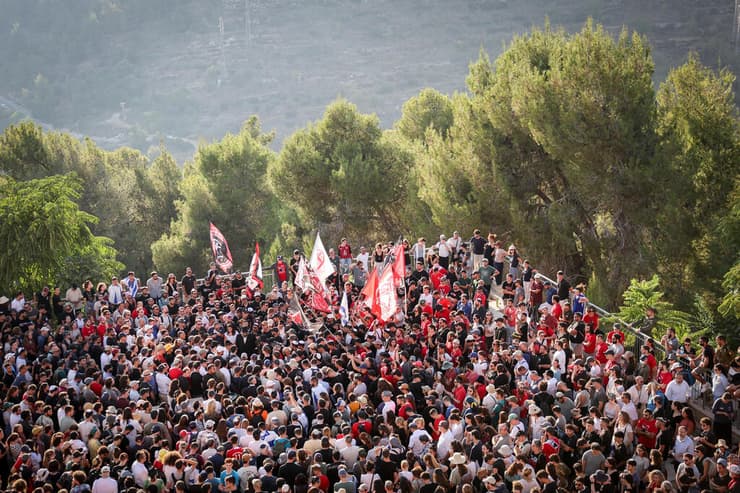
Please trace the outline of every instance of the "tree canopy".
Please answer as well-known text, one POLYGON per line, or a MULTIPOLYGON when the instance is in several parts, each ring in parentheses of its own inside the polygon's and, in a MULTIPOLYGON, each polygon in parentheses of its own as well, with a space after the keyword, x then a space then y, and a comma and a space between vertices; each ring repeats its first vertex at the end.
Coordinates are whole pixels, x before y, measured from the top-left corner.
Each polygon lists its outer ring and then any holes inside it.
POLYGON ((292 133, 277 152, 272 150, 274 134, 263 132, 258 117, 249 118, 238 132, 213 143, 201 143, 192 160, 180 168, 163 145, 152 159, 130 148, 104 151, 88 139, 79 140, 61 132, 46 132, 30 121, 11 126, 0 136, 0 170, 9 186, 3 198, 8 221, 0 230, 12 252, 22 224, 38 213, 28 199, 43 189, 61 204, 57 213, 72 217, 73 232, 48 229, 33 230, 40 242, 84 240, 78 249, 63 254, 35 251, 33 272, 5 270, 6 285, 34 284, 59 274, 62 264, 76 276, 89 264, 91 271, 112 271, 119 260, 130 269, 180 272, 188 265, 201 272, 209 261, 208 221, 215 223, 228 239, 238 267, 247 267, 255 240, 270 257, 310 244, 310 233, 319 228, 329 246, 345 235, 367 245, 376 240, 459 230, 465 236, 478 227, 516 245, 544 273, 562 269, 576 282, 588 282, 589 298, 615 309, 623 291, 640 287, 639 281, 659 274, 662 293, 681 311, 697 313, 697 321, 719 312, 716 329, 727 332, 737 324, 738 269, 740 246, 740 138, 732 72, 705 67, 693 53, 655 89, 651 47, 644 37, 625 29, 616 36, 590 21, 580 31, 572 34, 548 25, 516 38, 495 61, 483 51, 469 69, 466 93, 446 95, 428 87, 407 101, 394 128, 383 130, 376 114, 364 114, 344 98, 331 102, 320 119, 292 133))

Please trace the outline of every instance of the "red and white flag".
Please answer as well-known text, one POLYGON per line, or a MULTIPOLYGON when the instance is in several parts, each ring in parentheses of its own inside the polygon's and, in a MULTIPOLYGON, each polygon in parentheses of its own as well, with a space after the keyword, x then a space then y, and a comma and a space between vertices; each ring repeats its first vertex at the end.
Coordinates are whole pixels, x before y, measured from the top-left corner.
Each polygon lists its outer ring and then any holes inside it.
POLYGON ((328 256, 328 255, 320 238, 318 231, 310 259, 309 264, 311 268, 319 277, 323 283, 328 278, 335 273, 335 268, 328 256))
POLYGON ((210 237, 211 245, 216 265, 225 273, 229 272, 233 266, 233 260, 226 239, 217 227, 213 223, 209 223, 210 227, 210 237))
POLYGON ((256 242, 255 251, 250 266, 250 277, 247 284, 252 291, 263 288, 263 284, 262 277, 263 279, 262 266, 260 256, 260 251, 258 242, 256 242))
POLYGON ((396 313, 398 306, 398 297, 395 282, 394 270, 386 268, 382 273, 378 282, 377 296, 380 309, 380 314, 379 318, 385 322, 391 320, 396 313))
POLYGON ((308 269, 310 284, 308 287, 309 305, 312 309, 326 313, 332 312, 327 300, 329 293, 324 284, 317 273, 311 269, 308 269))
POLYGON ((394 247, 393 254, 395 258, 392 267, 393 272, 394 284, 397 288, 398 287, 405 285, 406 270, 404 248, 402 243, 400 243, 394 247))
POLYGON ((305 315, 303 311, 298 298, 295 293, 291 299, 290 298, 288 309, 288 315, 291 321, 298 325, 303 327, 308 328, 308 320, 305 315))

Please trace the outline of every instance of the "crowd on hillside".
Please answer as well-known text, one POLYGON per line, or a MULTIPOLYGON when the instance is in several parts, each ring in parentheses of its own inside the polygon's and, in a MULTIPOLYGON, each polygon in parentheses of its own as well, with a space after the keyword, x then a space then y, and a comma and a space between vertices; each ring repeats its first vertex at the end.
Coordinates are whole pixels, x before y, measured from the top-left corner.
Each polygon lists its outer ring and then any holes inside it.
POLYGON ((338 272, 327 281, 332 313, 314 313, 304 306, 309 325, 290 315, 300 250, 273 263, 276 286, 261 290, 239 274, 221 276, 213 264, 200 283, 189 268, 179 280, 174 274, 139 279, 134 272, 95 285, 89 281, 62 290, 58 287, 0 297, 0 330, 2 334, 2 429, 0 433, 0 483, 14 493, 138 493, 365 493, 740 492, 740 458, 731 433, 740 385, 740 359, 723 337, 678 340, 673 332, 658 334, 655 326, 661 315, 650 308, 635 327, 649 337, 637 352, 625 349, 625 327, 604 323, 590 305, 583 286, 573 286, 561 271, 555 283, 545 282, 515 248, 477 230, 464 240, 458 232, 429 243, 403 241, 407 271, 396 316, 383 323, 364 305, 360 294, 371 271, 388 268, 392 242, 354 250, 345 238, 327 253, 338 272), (697 380, 713 398, 709 415, 698 419, 687 404, 697 380), (349 323, 339 309, 346 292, 349 306, 349 323))

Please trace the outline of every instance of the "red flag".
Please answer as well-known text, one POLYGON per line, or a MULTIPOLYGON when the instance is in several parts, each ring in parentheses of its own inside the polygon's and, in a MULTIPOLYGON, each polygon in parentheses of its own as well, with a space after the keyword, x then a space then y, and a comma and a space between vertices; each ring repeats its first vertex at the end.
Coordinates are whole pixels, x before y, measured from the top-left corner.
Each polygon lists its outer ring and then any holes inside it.
POLYGON ((402 243, 399 243, 394 249, 393 254, 395 257, 392 267, 393 272, 394 286, 399 287, 405 285, 406 268, 405 261, 404 248, 402 243))
POLYGON ((217 227, 212 223, 210 223, 210 239, 216 265, 224 272, 228 273, 231 269, 233 265, 233 261, 226 239, 217 227))
POLYGON ((380 312, 380 308, 378 302, 377 292, 378 286, 378 281, 377 270, 373 269, 361 293, 364 297, 364 304, 370 309, 371 313, 378 315, 380 312))
POLYGON ((256 242, 255 250, 250 267, 250 278, 247 283, 251 290, 261 289, 263 287, 262 274, 262 266, 260 256, 260 251, 258 242, 256 242))
POLYGON ((312 309, 326 313, 330 313, 331 309, 328 303, 322 294, 312 290, 309 294, 309 298, 308 303, 312 309))
POLYGON ((377 296, 380 313, 379 318, 385 322, 389 321, 396 313, 398 306, 398 298, 395 283, 395 277, 393 269, 385 269, 382 274, 378 283, 377 296))
POLYGON ((327 293, 325 286, 315 271, 309 269, 308 272, 310 283, 307 287, 308 304, 312 309, 326 313, 331 312, 331 309, 326 299, 327 293))

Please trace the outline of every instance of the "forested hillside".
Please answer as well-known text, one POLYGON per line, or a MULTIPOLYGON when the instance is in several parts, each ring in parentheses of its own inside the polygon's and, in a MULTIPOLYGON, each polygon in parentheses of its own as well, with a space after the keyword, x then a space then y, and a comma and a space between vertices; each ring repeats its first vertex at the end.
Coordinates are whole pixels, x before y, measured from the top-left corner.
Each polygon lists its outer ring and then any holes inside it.
POLYGON ((740 65, 732 44, 733 0, 525 0, 393 0, 184 0, 94 0, 74 1, 10 0, 3 2, 0 33, 0 128, 31 114, 39 122, 91 137, 108 150, 125 144, 146 152, 163 140, 179 162, 191 157, 200 138, 211 140, 237 130, 250 114, 259 114, 265 129, 276 130, 275 149, 295 130, 320 117, 326 105, 340 95, 356 103, 361 111, 377 113, 386 129, 399 117, 402 103, 427 86, 447 93, 465 89, 464 80, 469 64, 483 47, 494 59, 513 36, 543 23, 547 18, 571 31, 578 30, 590 15, 615 35, 624 25, 648 36, 656 65, 654 81, 662 81, 670 69, 684 62, 690 49, 698 52, 706 64, 716 69, 718 62, 735 69, 740 65))
MULTIPOLYGON (((172 98, 156 112, 166 121, 216 137, 188 152, 173 139, 154 140, 147 152, 126 147, 104 150, 119 137, 100 143, 76 133, 51 131, 31 121, 10 125, 0 137, 0 248, 14 254, 0 258, 0 291, 68 279, 103 279, 126 268, 181 273, 187 265, 203 273, 209 259, 208 222, 215 222, 229 240, 237 268, 246 268, 256 240, 261 244, 266 264, 296 247, 306 247, 318 228, 330 246, 346 235, 354 245, 459 230, 466 237, 477 227, 515 244, 546 274, 563 268, 573 280, 587 282, 590 298, 612 308, 633 279, 659 277, 667 297, 713 330, 733 334, 740 312, 740 131, 733 69, 689 52, 687 48, 707 49, 718 33, 708 33, 685 46, 670 44, 674 59, 683 61, 664 73, 657 65, 656 43, 642 33, 589 21, 574 29, 548 23, 508 37, 502 52, 476 49, 474 60, 458 77, 452 67, 413 71, 414 83, 392 70, 377 80, 371 58, 390 68, 402 49, 366 55, 367 64, 347 64, 347 72, 322 65, 317 50, 306 45, 305 60, 272 39, 273 52, 259 71, 243 71, 259 78, 271 73, 266 66, 291 66, 297 78, 287 90, 279 78, 261 82, 273 91, 276 104, 240 104, 254 96, 245 86, 235 87, 237 70, 226 71, 214 87, 183 54, 178 63, 147 72, 145 78, 170 81, 161 94, 172 98), (290 131, 281 139, 265 124, 290 109, 290 131), (327 96, 332 80, 359 84, 344 97, 327 96), (210 91, 220 109, 211 115, 199 109, 210 91), (460 91, 429 79, 432 72, 451 78, 460 91), (179 100, 181 86, 189 86, 191 106, 179 100), (308 77, 307 65, 318 65, 321 78, 308 77), (179 162, 175 150, 188 156, 179 162)), ((130 131, 141 107, 128 100, 107 124, 95 125, 95 105, 57 93, 75 88, 78 79, 90 84, 109 78, 106 91, 87 89, 90 103, 107 93, 147 97, 146 84, 129 93, 126 76, 118 80, 90 60, 124 47, 125 28, 143 12, 161 21, 163 4, 142 2, 136 14, 105 1, 91 23, 110 22, 98 33, 99 43, 67 62, 87 67, 86 72, 65 72, 61 59, 48 65, 69 83, 49 80, 32 91, 20 89, 29 65, 16 54, 5 60, 3 82, 16 100, 3 102, 18 119, 28 104, 35 114, 58 119, 64 112, 48 101, 68 104, 94 135, 113 125, 130 131)), ((349 14, 328 0, 315 8, 324 13, 308 28, 328 51, 342 50, 322 24, 349 14)), ((416 29, 428 29, 425 43, 407 37, 407 50, 430 55, 449 48, 425 21, 426 10, 420 9, 416 29)), ((271 29, 254 17, 246 27, 245 47, 260 44, 271 29)), ((402 16, 374 24, 385 35, 399 39, 399 22, 410 22, 411 9, 402 16)), ((149 34, 149 50, 164 50, 162 39, 184 33, 171 29, 149 34)), ((478 8, 496 8, 525 17, 512 3, 470 2, 478 8)), ((169 16, 176 26, 199 10, 191 6, 169 16)), ((282 13, 299 24, 299 4, 282 13)), ((630 2, 611 2, 605 12, 628 8, 630 2)), ((28 57, 41 56, 43 43, 28 49, 28 57)), ((192 26, 201 26, 210 15, 206 8, 192 26)), ((348 38, 343 41, 350 53, 359 41, 348 38)), ((218 77, 220 54, 210 54, 218 77)), ((357 14, 373 3, 354 2, 357 14)), ((688 25, 712 9, 704 5, 688 25)), ((267 2, 254 5, 257 13, 275 4, 267 2)), ((469 58, 462 55, 454 62, 467 65, 469 58)))

